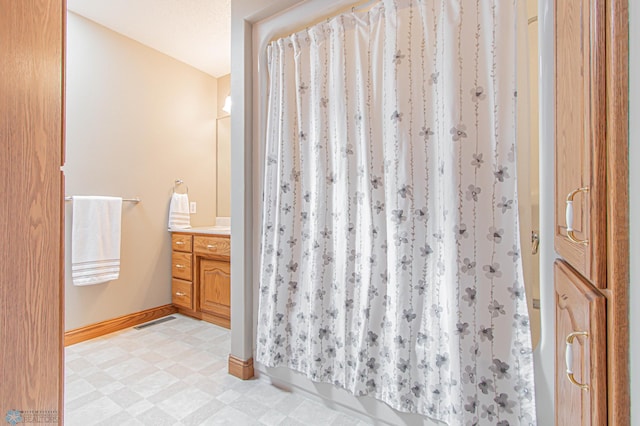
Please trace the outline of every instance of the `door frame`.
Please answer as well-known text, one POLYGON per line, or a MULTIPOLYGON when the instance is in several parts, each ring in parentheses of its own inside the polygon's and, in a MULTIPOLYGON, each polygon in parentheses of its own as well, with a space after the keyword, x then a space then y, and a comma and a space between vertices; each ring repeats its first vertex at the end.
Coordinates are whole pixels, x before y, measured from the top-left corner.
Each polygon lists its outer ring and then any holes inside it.
POLYGON ((5 209, 0 213, 3 223, 8 224, 2 231, 5 254, 1 265, 0 304, 0 333, 3 349, 0 353, 0 414, 2 418, 14 410, 22 413, 12 413, 29 422, 63 422, 64 408, 64 236, 64 177, 60 169, 64 161, 64 101, 66 0, 47 0, 16 2, 2 1, 4 14, 0 17, 2 40, 7 42, 5 74, 7 95, 2 97, 0 108, 5 119, 0 134, 3 145, 0 158, 7 180, 3 180, 6 204, 11 200, 11 209, 5 209))
POLYGON ((630 281, 629 270, 630 266, 629 249, 629 145, 628 141, 629 125, 629 21, 628 4, 630 0, 609 0, 606 6, 606 47, 605 51, 606 69, 606 117, 605 124, 607 165, 606 170, 607 220, 606 226, 607 278, 608 288, 602 291, 607 298, 607 366, 608 388, 608 414, 609 424, 624 426, 630 424, 629 329, 629 289, 630 281))

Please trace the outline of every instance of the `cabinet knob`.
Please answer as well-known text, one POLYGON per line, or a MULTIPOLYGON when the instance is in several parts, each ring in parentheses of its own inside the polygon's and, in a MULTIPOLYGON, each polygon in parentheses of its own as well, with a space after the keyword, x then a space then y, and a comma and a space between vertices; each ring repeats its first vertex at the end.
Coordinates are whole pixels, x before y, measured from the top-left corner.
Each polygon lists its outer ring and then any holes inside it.
POLYGON ((176 241, 175 244, 178 245, 185 245, 185 242, 181 241, 176 241))
POLYGON ((176 292, 175 295, 179 297, 183 297, 187 295, 186 293, 178 292, 176 292))
POLYGON ((180 264, 176 264, 175 267, 178 269, 184 269, 185 267, 185 266, 180 264))
POLYGON ((208 244, 207 247, 207 249, 213 249, 217 248, 217 244, 208 244))
POLYGON ((575 379, 572 367, 573 363, 573 342, 576 336, 583 336, 588 339, 588 332, 578 331, 580 332, 573 332, 568 335, 566 339, 565 361, 566 365, 566 373, 568 378, 571 383, 581 388, 582 390, 587 391, 589 390, 589 385, 580 383, 575 379))

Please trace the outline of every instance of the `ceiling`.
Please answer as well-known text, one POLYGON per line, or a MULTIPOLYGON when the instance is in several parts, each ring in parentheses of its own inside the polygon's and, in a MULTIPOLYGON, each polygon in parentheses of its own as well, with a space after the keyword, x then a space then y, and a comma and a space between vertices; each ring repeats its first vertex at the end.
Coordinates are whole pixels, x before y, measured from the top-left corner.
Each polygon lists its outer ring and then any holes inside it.
POLYGON ((231 0, 67 0, 67 8, 71 11, 198 69, 217 78, 230 73, 230 26, 231 0))

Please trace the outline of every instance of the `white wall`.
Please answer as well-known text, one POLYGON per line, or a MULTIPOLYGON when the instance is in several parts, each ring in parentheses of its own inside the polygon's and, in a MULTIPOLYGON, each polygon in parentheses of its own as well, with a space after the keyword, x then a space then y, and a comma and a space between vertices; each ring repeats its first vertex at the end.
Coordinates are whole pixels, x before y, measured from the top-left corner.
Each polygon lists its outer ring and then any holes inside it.
POLYGON ((630 197, 630 297, 630 362, 631 408, 631 424, 640 424, 640 312, 637 308, 637 303, 640 299, 640 288, 638 284, 640 280, 640 266, 638 260, 640 256, 640 166, 640 146, 637 142, 640 138, 640 83, 637 78, 640 73, 640 46, 637 42, 640 38, 640 2, 629 0, 630 30, 630 78, 629 82, 630 90, 629 96, 630 102, 629 114, 630 132, 629 137, 630 155, 629 159, 630 169, 629 179, 630 183, 629 193, 630 197))
POLYGON ((182 178, 188 186, 190 199, 197 202, 197 213, 191 216, 193 226, 213 224, 215 217, 215 195, 216 79, 191 67, 72 13, 68 13, 67 29, 66 134, 66 195, 105 195, 129 197, 138 196, 143 200, 139 205, 124 203, 122 215, 121 272, 119 279, 108 283, 84 287, 73 287, 70 277, 70 255, 71 203, 66 203, 66 267, 65 302, 66 330, 72 329, 170 303, 170 236, 167 230, 168 205, 175 178, 182 178))
POLYGON ((554 155, 554 18, 553 14, 554 0, 540 0, 538 6, 539 29, 538 33, 539 59, 539 86, 540 150, 539 154, 540 176, 540 218, 539 222, 540 238, 539 258, 540 262, 541 338, 540 343, 534 352, 538 425, 554 425, 554 388, 555 330, 554 317, 555 301, 553 281, 553 263, 556 257, 553 240, 554 230, 554 177, 553 173, 554 155))

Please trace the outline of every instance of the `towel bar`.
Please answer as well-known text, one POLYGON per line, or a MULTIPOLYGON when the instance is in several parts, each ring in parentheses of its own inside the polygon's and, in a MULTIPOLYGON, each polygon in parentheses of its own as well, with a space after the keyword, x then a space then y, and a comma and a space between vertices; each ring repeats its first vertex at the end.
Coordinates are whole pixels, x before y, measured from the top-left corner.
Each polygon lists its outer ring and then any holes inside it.
MULTIPOLYGON (((177 193, 176 189, 177 189, 178 186, 184 184, 184 181, 181 179, 176 179, 174 185, 173 189, 173 193, 177 193)), ((185 185, 186 191, 185 193, 188 193, 188 187, 189 186, 185 185)))
MULTIPOLYGON (((136 204, 141 202, 141 199, 138 197, 134 197, 136 198, 123 198, 122 201, 125 202, 129 202, 136 203, 136 204)), ((65 199, 65 201, 72 201, 72 196, 66 196, 65 199)))

